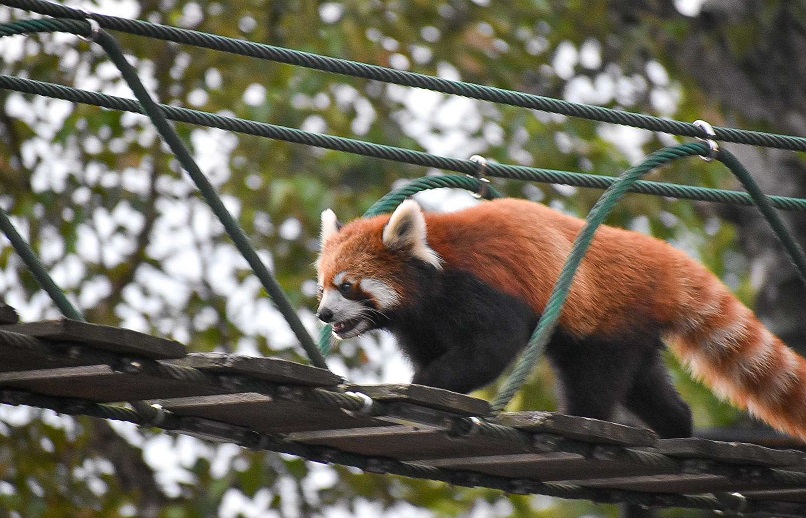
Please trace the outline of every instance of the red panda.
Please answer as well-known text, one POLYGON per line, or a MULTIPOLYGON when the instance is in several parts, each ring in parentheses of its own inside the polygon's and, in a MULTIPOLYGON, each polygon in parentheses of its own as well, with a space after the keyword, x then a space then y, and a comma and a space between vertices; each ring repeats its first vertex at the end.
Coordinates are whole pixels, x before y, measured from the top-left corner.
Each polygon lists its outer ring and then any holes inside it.
MULTIPOLYGON (((320 302, 317 315, 341 338, 349 338, 378 327, 390 330, 416 369, 412 382, 466 393, 494 381, 516 357, 528 341, 584 221, 530 201, 499 198, 453 214, 424 213, 413 199, 403 202, 392 214, 357 220, 342 227, 331 210, 322 213, 321 253, 317 261, 320 302)), ((545 352, 557 376, 563 413, 608 420, 617 404, 623 405, 662 437, 690 437, 692 430, 691 411, 673 386, 660 354, 667 344, 693 374, 723 398, 785 432, 806 440, 806 361, 781 342, 705 267, 660 239, 604 225, 597 232, 576 276, 555 332, 545 352)))

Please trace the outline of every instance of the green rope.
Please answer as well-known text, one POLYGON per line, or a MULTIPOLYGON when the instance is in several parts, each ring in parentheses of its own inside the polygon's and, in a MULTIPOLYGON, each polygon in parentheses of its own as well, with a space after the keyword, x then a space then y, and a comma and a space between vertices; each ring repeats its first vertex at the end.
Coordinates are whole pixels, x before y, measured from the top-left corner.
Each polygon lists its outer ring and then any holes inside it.
POLYGON ((0 209, 0 228, 9 240, 12 246, 34 277, 37 282, 50 297, 64 316, 74 320, 85 321, 84 317, 81 312, 72 305, 63 291, 50 276, 32 248, 17 231, 4 210, 0 209))
MULTIPOLYGON (((473 174, 478 168, 477 164, 469 160, 454 159, 426 153, 339 137, 308 132, 286 127, 165 105, 158 105, 167 118, 177 122, 183 122, 344 152, 467 174, 473 174)), ((0 74, 0 88, 40 95, 117 110, 144 114, 143 110, 137 101, 49 83, 0 74)), ((614 177, 494 163, 488 163, 486 176, 599 189, 605 189, 616 181, 614 177)), ((749 206, 754 205, 752 197, 743 192, 638 180, 630 188, 630 192, 664 197, 749 206)), ((806 212, 806 199, 775 196, 768 196, 769 202, 776 208, 789 211, 806 212)))
MULTIPOLYGON (((98 41, 103 45, 110 57, 121 70, 124 77, 131 86, 142 106, 142 110, 138 109, 132 109, 131 111, 145 112, 152 120, 166 141, 174 150, 175 154, 197 184, 215 212, 217 212, 217 203, 224 207, 210 185, 210 191, 213 201, 211 202, 204 184, 209 184, 198 169, 181 141, 167 122, 166 113, 170 112, 171 108, 155 104, 140 83, 134 71, 125 59, 114 41, 102 31, 98 36, 98 41), (201 179, 196 178, 196 170, 201 179), (191 164, 186 164, 187 160, 191 164)), ((804 202, 804 200, 791 199, 781 203, 783 200, 765 197, 755 185, 745 170, 743 175, 737 173, 733 173, 737 175, 748 190, 749 194, 744 196, 750 198, 751 202, 755 201, 773 227, 793 261, 798 268, 802 275, 806 278, 806 261, 802 250, 792 239, 785 230, 782 223, 775 212, 772 210, 771 206, 776 203, 786 204, 791 207, 793 201, 796 206, 804 202)), ((27 33, 37 31, 43 31, 64 30, 81 34, 85 34, 89 32, 89 27, 82 22, 76 22, 68 20, 28 20, 28 21, 11 24, 0 27, 0 36, 11 34, 27 33)), ((567 288, 565 288, 566 294, 562 294, 563 290, 561 282, 566 282, 562 275, 555 288, 555 292, 553 292, 549 302, 551 303, 559 288, 559 292, 556 298, 561 301, 558 305, 556 309, 556 315, 550 314, 547 320, 545 312, 540 322, 541 324, 545 321, 549 322, 546 326, 547 332, 542 332, 540 323, 534 334, 522 358, 533 359, 535 362, 539 356, 540 350, 544 347, 549 335, 556 323, 563 302, 567 296, 567 288), (542 345, 532 346, 535 341, 535 335, 539 335, 537 342, 543 341, 542 345)), ((621 192, 612 203, 614 204, 616 200, 630 189, 636 190, 636 184, 640 185, 638 180, 646 171, 639 174, 634 172, 642 167, 642 166, 650 162, 655 158, 664 154, 667 150, 663 150, 652 155, 638 168, 633 168, 623 175, 617 180, 607 179, 593 175, 584 175, 588 177, 584 179, 592 183, 598 183, 597 187, 609 183, 607 190, 600 200, 601 201, 607 197, 609 192, 621 192), (635 173, 630 176, 631 172, 635 173)), ((410 86, 419 86, 459 95, 468 95, 472 97, 499 102, 538 109, 544 109, 537 106, 532 106, 511 101, 511 99, 499 98, 487 98, 482 95, 469 95, 466 91, 447 89, 441 89, 449 85, 454 88, 458 85, 465 87, 476 87, 479 85, 468 85, 464 83, 450 81, 446 83, 442 80, 437 80, 438 86, 421 84, 401 82, 389 77, 373 77, 371 78, 391 82, 397 82, 400 84, 407 84, 410 86)), ((559 180, 557 173, 563 174, 564 172, 541 170, 537 170, 530 168, 521 168, 496 164, 492 164, 488 167, 487 174, 494 176, 503 176, 512 178, 529 179, 534 179, 538 175, 545 177, 553 177, 559 180)), ((556 109, 548 110, 568 115, 581 116, 598 120, 634 125, 634 121, 618 120, 618 114, 624 115, 626 112, 619 112, 611 110, 605 110, 605 112, 597 112, 598 115, 585 111, 589 108, 598 110, 598 107, 587 107, 583 105, 573 105, 573 109, 582 108, 585 113, 581 112, 577 113, 562 111, 570 106, 573 103, 568 103, 560 102, 564 108, 558 108, 554 105, 556 109), (607 117, 601 114, 606 113, 607 117)), ((347 139, 343 139, 331 140, 334 138, 328 136, 312 134, 275 126, 271 128, 275 130, 279 129, 283 132, 293 134, 295 137, 305 139, 309 141, 319 140, 320 144, 314 144, 324 147, 329 147, 344 146, 345 142, 351 145, 356 145, 363 151, 367 143, 361 143, 347 139), (321 145, 323 139, 328 145, 321 145)), ((747 136, 752 134, 753 139, 760 138, 764 140, 763 145, 774 147, 783 147, 789 149, 800 149, 800 147, 806 140, 794 137, 788 137, 777 135, 757 134, 757 132, 740 132, 746 136, 740 138, 750 138, 747 136), (769 137, 780 137, 780 139, 771 139, 775 142, 769 142, 769 137)), ((312 341, 308 344, 306 339, 300 339, 300 340, 314 363, 320 366, 324 366, 324 361, 321 356, 320 352, 327 352, 330 347, 330 333, 326 333, 327 327, 320 336, 319 345, 318 350, 313 347, 312 341)), ((565 265, 570 268, 570 273, 567 282, 569 288, 575 271, 588 245, 596 228, 602 222, 600 221, 594 225, 589 237, 585 238, 584 233, 580 235, 579 247, 582 251, 578 258, 570 257, 569 262, 565 265), (576 266, 572 265, 575 260, 576 266)), ((409 152, 386 146, 373 146, 370 152, 375 153, 380 149, 400 155, 401 150, 408 160, 401 160, 399 156, 393 158, 402 161, 406 161, 420 164, 422 159, 427 158, 432 159, 433 157, 423 153, 409 152)), ((692 125, 686 125, 691 127, 679 128, 675 131, 671 131, 658 127, 646 128, 658 131, 665 131, 690 136, 696 136, 701 135, 701 129, 692 125), (690 128, 694 128, 693 133, 690 128)), ((239 239, 236 237, 241 236, 245 240, 245 236, 233 219, 234 229, 230 228, 227 223, 226 218, 221 219, 230 234, 240 249, 239 239)), ((503 408, 514 393, 506 395, 511 389, 507 385, 499 396, 497 402, 503 408), (505 399, 502 404, 500 402, 505 399)), ((394 206, 401 201, 385 200, 380 200, 383 202, 371 209, 370 214, 377 212, 384 212, 386 203, 394 206)), ((457 170, 467 172, 468 167, 473 168, 477 167, 474 162, 466 161, 453 161, 460 162, 458 167, 452 169, 457 170)), ((357 66, 363 70, 365 65, 359 63, 349 62, 342 60, 334 60, 331 58, 325 58, 331 65, 335 62, 357 66)), ((735 137, 727 136, 721 133, 721 128, 715 129, 716 138, 738 142, 742 140, 731 140, 735 137)), ((289 52, 297 56, 304 56, 318 58, 322 57, 313 55, 271 47, 271 49, 285 52, 289 52)), ((333 70, 325 66, 320 67, 311 65, 310 63, 296 62, 292 63, 304 66, 310 66, 313 68, 319 68, 331 71, 336 71, 340 73, 348 73, 340 70, 333 70)), ((436 80, 436 78, 431 78, 417 74, 413 74, 405 73, 404 75, 410 79, 436 80)), ((478 87, 488 93, 492 92, 506 95, 517 93, 482 87, 478 87)), ((525 380, 526 373, 522 373, 516 365, 516 369, 510 378, 521 377, 525 380)), ((145 24, 152 28, 157 27, 168 30, 169 32, 176 31, 180 33, 186 33, 189 31, 182 31, 177 29, 167 28, 150 24, 145 24)), ((376 72, 382 71, 384 72, 395 73, 399 72, 389 69, 384 69, 381 67, 368 67, 376 72)), ((591 213, 585 230, 591 226, 596 220, 596 214, 591 213)), ((36 0, 23 1, 18 4, 39 5, 43 3, 36 0)), ((250 121, 237 120, 231 119, 247 126, 257 124, 250 121)), ((72 12, 67 15, 74 16, 80 15, 81 19, 85 17, 84 13, 72 12)), ((299 322, 299 326, 304 335, 310 340, 310 337, 299 322)), ((729 196, 733 196, 743 194, 729 191, 725 191, 729 196)), ((283 292, 279 289, 279 295, 282 300, 287 301, 283 292)), ((604 213, 602 217, 602 221, 612 207, 612 204, 604 213)), ((276 282, 269 274, 270 283, 276 286, 276 282)), ((725 160, 730 161, 731 154, 724 154, 725 160)), ((261 276, 259 272, 260 268, 256 268, 252 265, 260 279, 261 276)), ((398 197, 402 196, 401 200, 411 194, 398 194, 398 197)), ((246 243, 246 248, 254 254, 254 250, 246 243)), ((249 259, 248 254, 242 250, 248 262, 252 263, 249 259)), ((195 115, 199 113, 188 110, 182 110, 187 113, 189 112, 195 115)), ((361 75, 351 69, 351 75, 361 75)), ((734 165, 738 165, 742 169, 740 164, 733 158, 734 165)), ((263 56, 255 56, 267 59, 276 59, 276 57, 270 58, 263 56)), ((664 119, 657 119, 664 123, 675 121, 668 121, 664 119)), ((450 167, 445 167, 441 165, 436 166, 445 169, 451 169, 450 167)), ((525 94, 517 94, 523 95, 527 98, 533 98, 538 96, 525 96, 525 94)), ((70 89, 72 94, 79 92, 74 89, 70 89)), ((272 290, 267 286, 267 291, 272 295, 272 290)), ((276 298, 275 300, 279 306, 283 305, 276 298)), ((296 334, 293 323, 289 321, 289 322, 296 334)), ((695 144, 693 145, 702 148, 702 144, 695 144)), ((731 134, 735 135, 736 130, 731 130, 731 134)), ((65 87, 61 87, 62 91, 68 91, 65 87)), ((674 149, 682 149, 689 144, 674 149)), ((288 303, 288 307, 293 313, 293 309, 288 303)), ((675 186, 679 188, 687 188, 684 186, 675 186)), ((136 22, 140 26, 144 22, 136 22)), ((227 211, 226 215, 231 219, 231 217, 227 211)), ((214 36, 206 35, 202 35, 212 38, 214 36)), ((743 142, 746 143, 760 143, 758 142, 743 142)), ((97 19, 96 15, 93 15, 93 19, 97 19)), ((260 266, 265 268, 259 260, 260 266)), ((202 33, 194 33, 194 35, 199 35, 202 33)), ((236 40, 228 40, 231 42, 236 42, 236 40)), ((285 139, 293 141, 290 137, 285 139)), ((14 1, 9 3, 16 5, 14 1)), ((264 48, 268 46, 260 46, 260 48, 264 48)), ((646 127, 639 124, 638 127, 646 127)), ((104 102, 109 101, 109 99, 105 99, 104 102)), ((598 203, 594 210, 600 205, 598 203)), ((552 306, 552 313, 555 311, 552 306)), ((261 125, 265 130, 265 125, 261 125)), ((708 191, 713 194, 713 190, 708 191)), ((281 306, 281 311, 285 312, 281 306)), ((544 97, 539 99, 546 100, 544 97)), ((369 76, 360 76, 363 77, 371 77, 369 76)), ((636 115, 634 114, 625 114, 628 115, 636 115)), ((54 87, 57 85, 49 85, 54 87)), ((699 152, 695 154, 703 154, 699 152)), ((579 177, 583 175, 575 175, 579 177)), ((293 61, 286 61, 290 63, 293 61)))
POLYGON ((651 154, 640 164, 625 171, 612 186, 604 192, 587 216, 586 223, 575 240, 572 250, 557 280, 536 328, 513 370, 496 396, 491 406, 492 412, 496 414, 501 412, 530 375, 543 352, 556 326, 561 312, 570 291, 572 280, 593 238, 595 232, 614 208, 617 203, 628 191, 630 185, 653 169, 681 157, 708 154, 708 148, 705 144, 697 142, 660 150, 651 154))
MULTIPOLYGON (((536 328, 513 370, 491 405, 493 414, 500 413, 521 387, 541 356, 556 326, 570 289, 573 278, 598 228, 610 214, 617 203, 629 190, 629 186, 651 170, 674 159, 695 155, 706 156, 709 151, 708 145, 700 142, 663 149, 652 154, 642 163, 626 171, 600 198, 588 214, 585 225, 578 236, 550 296, 536 328)), ((725 164, 746 188, 786 249, 802 278, 806 281, 806 256, 801 247, 797 245, 768 201, 748 172, 731 153, 721 149, 716 158, 725 164)))
POLYGON ((482 197, 490 199, 504 196, 487 183, 470 176, 461 176, 451 175, 449 176, 431 176, 415 179, 400 188, 385 195, 370 207, 362 217, 367 218, 392 212, 404 201, 415 194, 427 190, 442 188, 455 188, 464 189, 476 193, 482 193, 482 197))
MULTIPOLYGON (((102 46, 110 59, 117 67, 139 102, 142 110, 150 119, 159 133, 198 188, 204 198, 220 221, 238 249, 246 260, 282 314, 314 365, 318 367, 327 368, 325 362, 315 344, 299 318, 287 297, 249 242, 244 232, 225 206, 212 185, 199 168, 184 143, 171 126, 160 107, 151 97, 143 85, 134 69, 124 56, 122 50, 115 40, 102 30, 94 35, 95 41, 102 46)), ((93 36, 91 26, 88 21, 62 20, 29 20, 0 26, 0 36, 37 31, 53 31, 60 30, 88 37, 93 36)))
MULTIPOLYGON (((94 13, 89 13, 43 0, 1 0, 1 4, 55 17, 77 19, 94 19, 103 28, 255 58, 279 62, 322 71, 425 89, 482 100, 603 122, 619 124, 688 137, 704 137, 703 130, 694 124, 641 114, 582 104, 508 90, 441 78, 309 53, 263 44, 259 44, 195 31, 94 13)), ((716 140, 801 151, 806 151, 806 138, 727 128, 714 127, 716 140)))
POLYGON ((760 188, 746 169, 732 153, 720 148, 716 158, 729 168, 746 189, 784 247, 793 264, 797 269, 802 279, 806 282, 806 254, 801 246, 795 242, 791 233, 785 226, 767 197, 760 188))

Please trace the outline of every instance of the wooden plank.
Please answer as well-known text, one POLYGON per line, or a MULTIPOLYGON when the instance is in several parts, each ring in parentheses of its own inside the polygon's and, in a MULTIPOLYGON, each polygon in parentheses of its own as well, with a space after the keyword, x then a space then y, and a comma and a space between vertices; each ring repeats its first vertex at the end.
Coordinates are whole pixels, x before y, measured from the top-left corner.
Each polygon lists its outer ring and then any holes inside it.
POLYGON ((168 399, 156 401, 164 408, 179 415, 199 417, 247 427, 262 433, 284 433, 331 428, 335 429, 382 425, 385 424, 368 416, 350 413, 338 407, 311 404, 305 401, 281 399, 265 394, 251 393, 236 393, 197 397, 168 399))
POLYGON ((0 301, 0 325, 15 324, 19 322, 19 316, 14 308, 0 301))
POLYGON ((226 392, 223 388, 210 384, 199 383, 198 380, 187 380, 151 374, 145 372, 131 373, 116 371, 108 365, 94 365, 88 366, 0 373, 0 387, 9 387, 47 395, 85 399, 97 402, 114 402, 205 395, 226 392))
POLYGON ((404 402, 465 416, 482 416, 490 413, 490 406, 487 401, 442 389, 413 384, 408 385, 402 384, 383 384, 379 385, 349 385, 346 389, 350 391, 360 392, 370 396, 373 400, 383 402, 404 402))
POLYGON ((455 436, 447 434, 445 428, 395 425, 377 428, 354 430, 324 430, 319 432, 297 433, 289 435, 289 439, 308 444, 333 447, 340 450, 364 455, 388 457, 403 460, 421 461, 431 459, 519 453, 529 451, 528 446, 522 443, 477 435, 455 436))
POLYGON ((725 477, 708 473, 704 474, 661 474, 645 476, 619 477, 613 478, 592 480, 587 478, 583 480, 569 480, 568 483, 594 488, 607 488, 611 489, 661 493, 694 494, 717 491, 723 492, 728 491, 733 492, 739 489, 737 484, 725 477))
POLYGON ((765 466, 771 467, 790 466, 803 463, 803 453, 795 450, 776 450, 752 444, 713 441, 705 439, 691 438, 680 438, 678 439, 661 439, 656 446, 657 451, 668 456, 680 458, 703 459, 729 463, 765 466))
POLYGON ((185 357, 164 362, 195 368, 207 372, 217 374, 233 374, 242 375, 275 383, 314 386, 335 386, 341 383, 343 379, 329 370, 300 364, 278 358, 262 357, 255 357, 218 353, 192 353, 185 357))
POLYGON ((658 439, 656 434, 649 430, 594 419, 572 416, 551 412, 529 411, 527 412, 506 412, 499 415, 495 421, 499 424, 534 433, 549 433, 559 435, 563 437, 592 443, 640 446, 650 446, 655 444, 658 439))
POLYGON ((742 494, 748 498, 759 500, 771 500, 806 503, 806 488, 793 488, 789 489, 784 489, 764 490, 754 491, 756 490, 743 491, 742 494))
POLYGON ((589 487, 661 493, 695 494, 702 493, 720 493, 739 492, 746 495, 755 494, 785 492, 791 487, 793 483, 784 483, 762 475, 753 480, 742 480, 720 475, 716 473, 699 472, 701 473, 683 473, 663 475, 602 480, 573 480, 567 482, 589 487))
POLYGON ((661 474, 670 471, 667 467, 641 465, 636 463, 588 458, 576 454, 564 452, 546 452, 544 453, 527 453, 523 454, 482 456, 450 459, 436 459, 421 461, 425 464, 443 468, 474 471, 499 476, 532 479, 543 481, 563 481, 579 479, 582 474, 587 478, 598 478, 636 476, 661 474))
POLYGON ((156 337, 131 330, 82 322, 68 319, 60 319, 3 326, 2 329, 45 339, 63 341, 75 342, 95 348, 114 353, 132 355, 154 359, 163 359, 180 358, 186 354, 185 346, 173 340, 156 337))
POLYGON ((76 357, 69 352, 66 347, 26 335, 0 330, 0 372, 43 369, 84 365, 96 363, 85 358, 76 357))

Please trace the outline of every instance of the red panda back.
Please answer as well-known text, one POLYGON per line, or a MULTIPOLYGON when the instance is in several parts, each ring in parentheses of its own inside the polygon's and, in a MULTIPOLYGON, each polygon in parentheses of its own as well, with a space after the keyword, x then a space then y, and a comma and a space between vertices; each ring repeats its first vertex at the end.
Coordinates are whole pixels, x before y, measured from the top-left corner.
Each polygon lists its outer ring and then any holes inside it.
MULTIPOLYGON (((468 210, 447 214, 426 214, 429 244, 440 254, 447 266, 472 272, 490 285, 526 300, 537 313, 542 313, 551 291, 572 248, 574 240, 584 224, 583 220, 560 213, 541 204, 515 199, 502 199, 484 203, 468 210)), ((692 260, 664 242, 648 236, 608 226, 601 226, 575 277, 567 304, 560 319, 560 325, 577 336, 618 334, 626 325, 634 326, 638 323, 660 326, 670 321, 671 303, 653 299, 667 298, 674 287, 674 271, 683 271, 692 260)))
MULTIPOLYGON (((575 276, 568 299, 558 322, 564 334, 579 342, 621 344, 627 334, 651 340, 663 338, 686 366, 718 395, 751 412, 777 428, 806 440, 806 362, 764 327, 750 310, 743 306, 720 280, 701 264, 666 243, 652 237, 614 227, 600 226, 575 276)), ((526 200, 502 199, 450 214, 425 214, 427 246, 440 255, 434 267, 470 273, 489 286, 523 300, 537 313, 541 314, 584 221, 526 200)), ((366 276, 382 280, 404 299, 407 289, 401 254, 384 248, 383 235, 389 215, 352 222, 326 241, 319 264, 321 276, 329 277, 347 269, 359 278, 366 276)))

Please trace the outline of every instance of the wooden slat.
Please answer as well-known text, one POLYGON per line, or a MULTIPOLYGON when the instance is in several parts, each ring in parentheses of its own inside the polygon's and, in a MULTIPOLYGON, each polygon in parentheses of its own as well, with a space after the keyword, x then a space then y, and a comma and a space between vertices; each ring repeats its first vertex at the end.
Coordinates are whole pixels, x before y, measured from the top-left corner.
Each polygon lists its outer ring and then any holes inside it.
POLYGON ((15 324, 19 322, 19 316, 14 308, 4 303, 0 302, 0 325, 15 324))
POLYGON ((738 480, 715 473, 681 473, 675 474, 602 480, 573 480, 567 482, 589 487, 639 491, 646 492, 687 494, 698 493, 737 492, 744 494, 750 492, 763 494, 768 491, 773 493, 787 490, 791 484, 784 484, 771 479, 762 477, 757 480, 738 480))
POLYGON ((156 376, 145 373, 128 373, 116 371, 107 365, 93 365, 91 366, 0 373, 0 387, 9 387, 46 395, 85 399, 96 402, 113 402, 204 395, 226 392, 222 387, 163 376, 156 376))
POLYGON ((794 488, 790 489, 761 490, 757 491, 752 490, 748 491, 743 491, 742 494, 748 498, 760 500, 773 500, 806 503, 806 488, 794 488))
POLYGON ((794 450, 776 450, 752 444, 719 442, 705 439, 689 438, 659 440, 656 447, 659 452, 669 456, 679 458, 704 459, 730 463, 773 467, 790 466, 803 463, 804 453, 794 450))
POLYGON ((668 471, 668 467, 656 467, 621 461, 592 459, 571 453, 561 452, 547 452, 545 453, 531 453, 511 455, 484 456, 450 459, 428 460, 423 463, 434 466, 453 469, 475 471, 488 474, 507 477, 532 479, 544 481, 563 481, 577 479, 583 474, 588 478, 618 477, 661 474, 668 471))
POLYGON ((337 407, 311 404, 305 401, 280 399, 265 394, 251 393, 238 393, 209 396, 169 399, 157 401, 164 408, 179 415, 198 417, 244 426, 263 433, 285 433, 310 430, 352 428, 364 426, 376 426, 385 424, 368 416, 352 414, 337 407))
POLYGON ((255 357, 217 353, 193 353, 183 358, 165 361, 169 363, 191 367, 207 372, 217 374, 237 374, 281 384, 286 384, 316 386, 335 386, 343 381, 341 377, 326 369, 309 366, 277 358, 255 357))
POLYGON ((43 369, 84 365, 96 363, 85 358, 76 357, 70 354, 67 348, 31 336, 0 330, 0 372, 43 369))
POLYGON ((569 483, 594 488, 605 488, 646 492, 688 494, 696 494, 717 491, 735 491, 736 483, 724 477, 713 474, 658 474, 656 475, 606 478, 577 480, 570 480, 569 483))
POLYGON ((566 438, 595 443, 640 446, 650 446, 656 443, 658 437, 652 431, 594 419, 572 416, 549 412, 530 411, 526 412, 510 412, 500 414, 495 421, 499 424, 534 433, 549 433, 559 435, 566 438))
POLYGON ((409 385, 399 384, 384 384, 380 385, 348 385, 347 390, 364 393, 376 401, 385 402, 404 402, 465 416, 482 416, 490 413, 490 406, 487 401, 442 389, 413 384, 409 385))
POLYGON ((78 342, 84 345, 110 352, 127 355, 134 355, 154 359, 167 359, 183 357, 186 353, 185 347, 177 341, 160 338, 130 330, 81 322, 67 319, 53 320, 10 325, 1 327, 5 330, 51 340, 78 342))
POLYGON ((491 438, 477 435, 457 436, 446 434, 446 430, 429 426, 422 427, 410 426, 386 426, 388 427, 354 430, 327 431, 291 434, 289 438, 295 441, 309 444, 327 446, 354 453, 371 456, 389 457, 401 460, 418 460, 451 457, 464 457, 489 454, 490 455, 527 452, 529 448, 522 443, 491 438))

